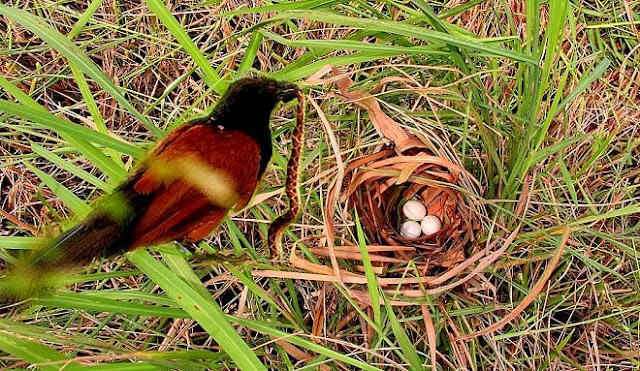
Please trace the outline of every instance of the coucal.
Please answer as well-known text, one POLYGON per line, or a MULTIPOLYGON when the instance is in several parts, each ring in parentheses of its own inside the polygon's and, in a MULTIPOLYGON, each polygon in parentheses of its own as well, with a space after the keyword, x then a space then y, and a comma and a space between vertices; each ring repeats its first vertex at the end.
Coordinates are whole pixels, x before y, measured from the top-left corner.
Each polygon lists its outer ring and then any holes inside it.
POLYGON ((272 148, 269 124, 271 113, 278 102, 289 102, 300 95, 297 85, 279 82, 269 78, 244 78, 233 82, 208 117, 185 123, 169 134, 112 194, 99 200, 94 211, 84 220, 56 238, 47 246, 27 256, 6 274, 26 283, 20 289, 6 279, 4 285, 0 285, 0 296, 28 296, 50 283, 46 282, 48 274, 64 268, 72 268, 88 264, 95 258, 114 255, 140 247, 175 241, 195 242, 209 235, 224 219, 230 210, 239 210, 245 207, 252 197, 255 189, 270 160, 272 148))

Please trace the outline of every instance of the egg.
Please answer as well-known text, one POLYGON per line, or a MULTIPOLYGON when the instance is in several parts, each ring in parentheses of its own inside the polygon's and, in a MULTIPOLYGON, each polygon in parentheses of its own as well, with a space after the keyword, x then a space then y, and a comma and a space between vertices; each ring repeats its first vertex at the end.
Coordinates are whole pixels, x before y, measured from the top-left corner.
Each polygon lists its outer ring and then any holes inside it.
POLYGON ((401 236, 407 239, 415 239, 421 236, 421 227, 419 223, 415 221, 411 220, 408 221, 406 221, 401 225, 400 232, 401 236))
POLYGON ((407 219, 414 220, 420 220, 424 218, 427 213, 426 208, 424 204, 418 201, 413 200, 409 200, 404 204, 402 209, 404 215, 407 219))
POLYGON ((433 215, 426 215, 421 221, 421 229, 424 234, 428 236, 433 234, 437 232, 441 229, 442 225, 441 221, 437 216, 433 215))

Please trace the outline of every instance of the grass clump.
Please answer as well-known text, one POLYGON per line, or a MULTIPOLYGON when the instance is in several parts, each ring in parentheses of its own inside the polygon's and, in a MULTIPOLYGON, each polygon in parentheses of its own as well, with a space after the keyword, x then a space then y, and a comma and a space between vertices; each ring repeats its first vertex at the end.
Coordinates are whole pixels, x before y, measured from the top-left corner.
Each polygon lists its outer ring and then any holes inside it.
MULTIPOLYGON (((178 124, 212 106, 231 78, 259 72, 303 85, 309 101, 302 192, 303 215, 288 231, 284 244, 302 249, 308 262, 328 267, 321 280, 289 265, 266 261, 265 232, 285 204, 280 189, 288 155, 288 135, 295 121, 286 106, 272 120, 276 153, 252 206, 230 220, 208 240, 184 250, 172 245, 137 251, 125 258, 98 262, 76 276, 66 278, 68 289, 0 309, 0 364, 5 367, 75 368, 85 366, 151 369, 289 368, 354 369, 581 369, 638 367, 638 268, 640 120, 637 11, 627 2, 481 0, 385 2, 361 1, 236 2, 181 2, 168 8, 164 2, 53 2, 41 0, 0 4, 0 159, 0 258, 10 264, 15 250, 34 248, 47 235, 91 211, 90 202, 116 185, 154 142, 178 124), (466 195, 483 210, 477 221, 482 232, 454 275, 437 271, 411 295, 401 295, 398 283, 385 286, 356 214, 333 194, 342 192, 345 166, 358 158, 377 152, 387 143, 374 126, 372 114, 344 97, 329 72, 334 68, 354 81, 348 92, 371 92, 383 112, 407 132, 433 144, 477 179, 478 189, 466 195), (345 241, 354 242, 361 261, 315 256, 310 250, 345 241), (364 282, 352 282, 334 270, 349 264, 364 276, 364 282)), ((393 267, 403 272, 398 280, 423 276, 410 261, 393 267)))

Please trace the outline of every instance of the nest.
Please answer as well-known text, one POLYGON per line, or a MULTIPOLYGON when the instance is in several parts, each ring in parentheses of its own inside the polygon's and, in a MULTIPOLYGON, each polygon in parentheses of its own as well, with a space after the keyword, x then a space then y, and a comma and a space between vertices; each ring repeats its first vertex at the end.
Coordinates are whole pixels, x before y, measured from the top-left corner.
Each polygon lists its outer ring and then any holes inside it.
POLYGON ((347 168, 347 185, 342 197, 342 202, 356 207, 361 223, 370 243, 381 245, 414 247, 413 251, 399 250, 392 254, 401 259, 413 258, 418 267, 427 262, 432 269, 437 266, 449 268, 465 260, 465 250, 473 245, 478 229, 477 216, 467 204, 459 182, 464 169, 450 161, 434 154, 419 140, 412 138, 401 148, 388 148, 354 161, 347 168), (402 205, 409 200, 417 200, 426 206, 427 215, 436 215, 442 223, 441 229, 436 233, 412 239, 403 237, 399 231, 402 223, 406 220, 402 213, 402 205))
MULTIPOLYGON (((364 260, 368 259, 383 289, 409 298, 446 291, 471 280, 477 274, 468 270, 474 266, 476 271, 496 260, 499 254, 485 254, 490 250, 476 251, 482 216, 485 212, 480 202, 470 202, 479 191, 479 183, 463 167, 451 148, 434 132, 411 135, 382 111, 376 99, 367 92, 349 90, 351 79, 334 70, 331 81, 336 83, 344 98, 367 110, 374 125, 386 142, 373 153, 364 155, 343 165, 338 154, 336 160, 341 170, 327 198, 324 213, 324 232, 320 235, 307 236, 296 241, 289 252, 289 263, 298 272, 266 271, 253 273, 262 276, 299 279, 347 284, 350 295, 365 304, 371 301, 366 286, 368 282, 364 260), (409 199, 419 200, 426 206, 428 214, 437 216, 443 224, 438 232, 415 239, 404 238, 398 231, 402 222, 401 207, 409 199), (337 231, 333 221, 337 206, 346 212, 341 219, 348 219, 350 213, 355 207, 365 235, 365 247, 352 226, 342 225, 337 231)), ((415 305, 413 301, 391 300, 391 305, 415 305)), ((332 133, 328 122, 324 121, 331 139, 332 133)))

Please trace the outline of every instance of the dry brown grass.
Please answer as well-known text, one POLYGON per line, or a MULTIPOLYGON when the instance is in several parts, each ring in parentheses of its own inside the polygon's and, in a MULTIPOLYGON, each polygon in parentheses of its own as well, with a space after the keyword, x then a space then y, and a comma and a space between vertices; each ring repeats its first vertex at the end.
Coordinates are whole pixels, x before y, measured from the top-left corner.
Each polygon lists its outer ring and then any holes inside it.
MULTIPOLYGON (((393 120, 479 179, 480 185, 467 195, 481 210, 477 221, 485 232, 450 269, 418 270, 408 290, 400 293, 405 271, 379 280, 416 351, 441 369, 617 369, 639 367, 640 352, 637 324, 639 267, 636 254, 640 213, 608 214, 639 203, 640 169, 640 74, 636 24, 594 28, 586 22, 604 24, 638 16, 631 3, 595 5, 588 1, 574 1, 575 27, 567 25, 561 50, 569 72, 564 92, 573 91, 603 53, 614 61, 603 78, 587 87, 553 121, 543 141, 543 149, 569 138, 580 138, 532 167, 514 198, 503 200, 504 182, 489 190, 489 183, 500 176, 490 169, 491 155, 510 162, 511 132, 528 125, 518 115, 522 70, 514 63, 495 58, 495 66, 478 66, 477 80, 464 74, 449 60, 430 61, 426 67, 402 56, 340 67, 356 81, 355 91, 372 91, 393 120), (484 121, 475 102, 467 102, 475 80, 487 94, 489 123, 484 121), (478 133, 486 129, 497 144, 493 155, 478 133), (566 224, 571 224, 572 234, 560 239, 566 224)), ((307 81, 309 98, 303 202, 304 212, 286 240, 291 245, 317 249, 306 255, 294 255, 297 270, 219 256, 202 265, 203 283, 230 314, 267 321, 280 316, 262 313, 267 306, 216 261, 225 260, 253 271, 257 284, 303 325, 315 341, 341 353, 354 355, 384 369, 408 369, 391 329, 377 329, 359 249, 342 245, 328 254, 327 225, 335 225, 336 241, 358 242, 351 209, 330 192, 343 182, 345 168, 356 159, 377 152, 385 142, 371 124, 371 115, 348 101, 327 76, 315 76, 307 81), (296 278, 295 284, 271 281, 265 277, 296 278), (343 268, 353 274, 335 273, 343 268)), ((90 23, 73 39, 126 95, 128 100, 163 130, 213 105, 217 97, 207 89, 191 58, 141 2, 103 2, 90 23)), ((58 152, 64 159, 99 177, 99 170, 52 133, 9 120, 0 139, 0 204, 2 236, 45 234, 71 216, 63 203, 21 162, 26 159, 80 197, 91 201, 100 194, 93 185, 62 170, 33 154, 30 144, 36 142, 58 152)), ((53 113, 79 124, 92 126, 87 107, 65 59, 49 48, 35 35, 6 18, 0 18, 4 49, 0 56, 0 73, 53 113)), ((62 336, 79 332, 104 342, 114 341, 118 350, 155 350, 216 349, 210 336, 192 319, 130 318, 125 315, 76 310, 73 315, 61 310, 30 318, 29 324, 50 328, 62 336)), ((228 22, 217 13, 264 5, 261 1, 225 1, 202 7, 190 0, 171 5, 172 12, 223 76, 232 76, 240 62, 249 37, 238 34, 276 13, 239 15, 228 22)), ((489 0, 445 20, 481 38, 514 37, 506 44, 526 42, 526 2, 514 0, 489 0)), ((234 218, 235 226, 259 254, 269 221, 286 206, 276 188, 281 184, 283 159, 277 156, 251 208, 234 218)), ((88 82, 109 130, 127 140, 149 148, 154 137, 97 84, 88 82)), ((286 368, 281 356, 288 353, 294 366, 304 365, 314 353, 240 327, 244 340, 257 346, 262 360, 275 368, 286 368), (283 346, 278 354, 272 340, 283 346)), ((65 35, 70 31, 87 1, 60 4, 23 0, 18 7, 39 13, 65 35)), ((256 71, 275 72, 310 52, 305 48, 283 46, 265 38, 252 65, 256 71)), ((297 19, 293 24, 311 40, 338 40, 357 33, 355 29, 297 19)), ((138 288, 147 286, 141 275, 126 276, 77 285, 80 292, 108 288, 138 288)), ((276 151, 286 159, 289 144, 287 126, 293 113, 281 109, 274 119, 276 151)), ((208 241, 211 246, 234 247, 234 231, 225 226, 208 241)), ((80 355, 100 356, 110 349, 80 348, 67 344, 54 348, 80 355)), ((90 272, 119 272, 120 264, 111 262, 90 272)), ((278 25, 270 31, 293 37, 291 25, 278 25)), ((8 355, 1 355, 5 367, 26 366, 8 355)), ((393 5, 371 2, 371 8, 386 14, 393 5)), ((552 103, 550 94, 538 112, 542 120, 552 103)), ((0 314, 5 319, 21 314, 14 306, 0 314)), ((455 0, 441 3, 444 11, 466 2, 455 0)), ((338 8, 345 14, 356 14, 357 4, 338 8)), ((544 5, 540 19, 543 28, 548 22, 548 8, 544 5)), ((562 79, 563 70, 553 71, 554 83, 562 79)), ((381 271, 398 262, 375 265, 381 271)), ((348 55, 354 52, 337 50, 330 55, 348 55)), ((329 364, 338 369, 348 369, 343 363, 329 364)), ((87 365, 99 359, 82 359, 87 365)))

